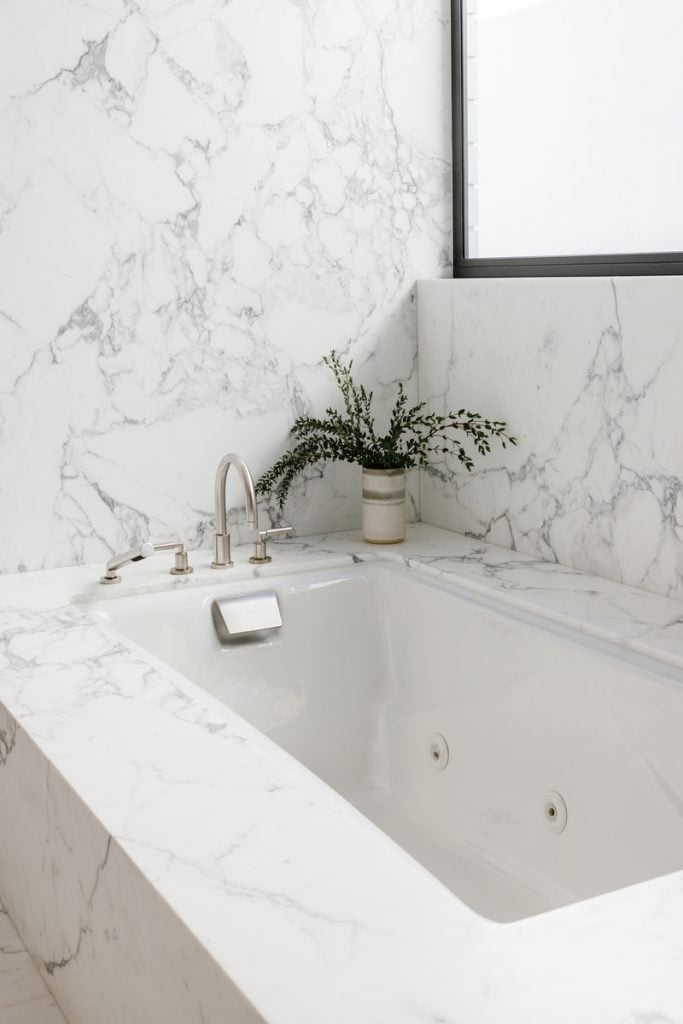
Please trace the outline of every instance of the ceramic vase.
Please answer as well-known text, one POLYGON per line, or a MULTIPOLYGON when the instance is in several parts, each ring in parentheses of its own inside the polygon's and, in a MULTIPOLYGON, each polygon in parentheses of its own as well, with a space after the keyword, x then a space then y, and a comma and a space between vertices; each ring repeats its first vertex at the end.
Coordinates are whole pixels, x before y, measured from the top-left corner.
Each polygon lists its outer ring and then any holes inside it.
POLYGON ((362 469, 362 490, 363 538, 368 542, 378 544, 392 544, 402 542, 405 536, 405 497, 406 469, 362 469))

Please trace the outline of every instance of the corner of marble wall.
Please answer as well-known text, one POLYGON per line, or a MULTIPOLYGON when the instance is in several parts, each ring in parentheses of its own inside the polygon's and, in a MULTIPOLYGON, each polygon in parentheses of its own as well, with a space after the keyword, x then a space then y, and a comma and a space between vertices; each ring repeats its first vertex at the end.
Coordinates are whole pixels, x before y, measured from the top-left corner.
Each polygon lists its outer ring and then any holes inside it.
MULTIPOLYGON (((292 420, 301 412, 323 409, 334 393, 321 357, 335 347, 351 357, 382 403, 399 379, 416 395, 415 279, 448 273, 450 217, 448 7, 446 0, 303 5, 286 0, 220 5, 104 1, 94 6, 71 0, 42 10, 36 31, 34 4, 7 0, 0 8, 0 522, 3 540, 0 571, 40 568, 98 559, 145 536, 182 535, 193 547, 204 543, 211 529, 213 476, 220 455, 235 448, 260 472, 285 448, 292 420)), ((358 494, 345 467, 333 467, 322 476, 315 472, 296 490, 285 514, 301 534, 358 525, 358 494)))
POLYGON ((519 445, 478 460, 471 475, 450 458, 438 460, 421 481, 421 513, 423 521, 654 592, 683 598, 683 447, 680 443, 680 382, 683 378, 683 279, 675 277, 423 281, 418 286, 419 394, 435 409, 476 407, 482 414, 506 420, 519 445))

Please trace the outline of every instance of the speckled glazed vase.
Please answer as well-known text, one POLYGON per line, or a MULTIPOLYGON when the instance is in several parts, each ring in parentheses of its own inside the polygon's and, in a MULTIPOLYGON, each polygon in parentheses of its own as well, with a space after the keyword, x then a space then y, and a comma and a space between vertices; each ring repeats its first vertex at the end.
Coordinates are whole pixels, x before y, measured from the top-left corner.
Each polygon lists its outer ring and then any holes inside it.
POLYGON ((406 473, 404 469, 379 470, 362 468, 362 481, 363 538, 368 542, 378 544, 391 544, 403 541, 405 534, 405 493, 406 473))

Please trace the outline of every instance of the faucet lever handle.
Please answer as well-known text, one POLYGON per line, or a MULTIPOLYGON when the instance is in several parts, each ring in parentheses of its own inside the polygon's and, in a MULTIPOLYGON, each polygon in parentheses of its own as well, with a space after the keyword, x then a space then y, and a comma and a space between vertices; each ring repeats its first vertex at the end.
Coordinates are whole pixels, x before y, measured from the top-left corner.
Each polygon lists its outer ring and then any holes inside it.
POLYGON ((293 527, 289 526, 278 528, 274 528, 258 531, 260 540, 266 542, 276 536, 282 536, 291 535, 293 532, 293 527))
POLYGON ((258 539, 255 544, 254 554, 249 559, 250 563, 257 564, 263 564, 271 562, 272 558, 267 553, 267 542, 274 537, 291 535, 294 529, 290 526, 285 527, 275 528, 258 531, 258 539))
POLYGON ((151 548, 153 553, 160 552, 170 551, 174 552, 174 567, 169 570, 172 575, 189 575, 193 570, 189 564, 188 555, 184 543, 177 540, 171 540, 145 545, 151 548))

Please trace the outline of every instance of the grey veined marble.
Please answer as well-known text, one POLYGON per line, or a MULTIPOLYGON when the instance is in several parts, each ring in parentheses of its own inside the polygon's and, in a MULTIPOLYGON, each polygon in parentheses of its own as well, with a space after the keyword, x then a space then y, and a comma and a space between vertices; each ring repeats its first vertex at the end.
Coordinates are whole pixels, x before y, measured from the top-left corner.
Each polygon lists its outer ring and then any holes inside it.
POLYGON ((672 596, 683 597, 683 278, 658 278, 501 280, 421 282, 418 289, 421 395, 437 409, 465 403, 488 415, 506 419, 519 440, 518 448, 490 455, 470 476, 451 461, 440 461, 421 483, 422 520, 582 570, 672 596))
MULTIPOLYGON (((414 279, 448 272, 448 0, 229 0, 60 0, 2 0, 0 12, 0 571, 96 560, 144 535, 181 534, 196 546, 210 531, 214 467, 225 450, 238 449, 260 473, 283 448, 296 413, 325 407, 334 394, 331 378, 319 361, 333 346, 352 356, 381 399, 399 378, 415 393, 414 279)), ((294 494, 287 516, 302 532, 351 526, 358 521, 358 480, 344 470, 311 476, 294 494)))

